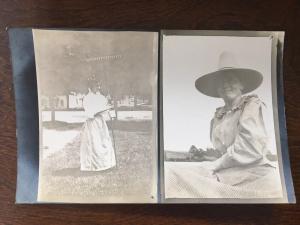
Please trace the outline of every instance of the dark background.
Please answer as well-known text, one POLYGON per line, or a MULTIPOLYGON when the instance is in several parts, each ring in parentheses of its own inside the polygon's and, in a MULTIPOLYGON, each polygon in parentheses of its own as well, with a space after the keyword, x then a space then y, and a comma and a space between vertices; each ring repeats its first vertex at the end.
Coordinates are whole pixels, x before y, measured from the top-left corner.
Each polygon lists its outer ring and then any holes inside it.
POLYGON ((300 205, 294 205, 15 205, 16 163, 15 111, 12 84, 12 74, 6 27, 36 27, 126 29, 196 29, 257 30, 282 30, 286 32, 284 59, 284 76, 285 100, 289 148, 296 196, 300 190, 300 84, 300 1, 294 0, 277 1, 247 0, 231 0, 223 1, 209 0, 205 1, 187 0, 176 1, 140 0, 124 1, 108 0, 104 1, 72 0, 42 0, 38 1, 28 0, 0 0, 0 173, 0 224, 57 224, 131 224, 265 224, 300 224, 300 205))

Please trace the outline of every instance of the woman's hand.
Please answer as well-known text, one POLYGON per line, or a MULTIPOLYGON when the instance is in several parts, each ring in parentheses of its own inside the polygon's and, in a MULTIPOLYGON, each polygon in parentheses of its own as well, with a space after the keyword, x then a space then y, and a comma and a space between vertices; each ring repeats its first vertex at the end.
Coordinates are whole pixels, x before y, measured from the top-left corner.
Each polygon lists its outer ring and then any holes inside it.
POLYGON ((213 174, 219 170, 221 169, 221 161, 220 159, 216 159, 218 160, 208 162, 205 166, 208 170, 212 171, 213 174))
POLYGON ((205 177, 213 179, 219 181, 219 179, 216 173, 216 164, 215 162, 211 162, 207 161, 205 162, 201 162, 201 166, 203 169, 201 172, 201 174, 205 177))

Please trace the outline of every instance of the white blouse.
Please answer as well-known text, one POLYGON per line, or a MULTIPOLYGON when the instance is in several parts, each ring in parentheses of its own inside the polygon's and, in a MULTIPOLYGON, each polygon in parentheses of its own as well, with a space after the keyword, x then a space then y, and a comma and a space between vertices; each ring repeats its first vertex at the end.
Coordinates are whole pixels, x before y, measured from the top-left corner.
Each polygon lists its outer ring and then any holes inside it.
POLYGON ((87 116, 90 118, 93 118, 95 114, 96 114, 102 111, 106 110, 110 108, 108 104, 108 102, 105 96, 104 96, 98 92, 97 93, 89 92, 83 99, 83 106, 87 116))
POLYGON ((224 153, 222 157, 216 160, 217 170, 237 166, 252 164, 269 164, 269 162, 265 156, 269 151, 268 146, 268 140, 262 114, 262 103, 256 95, 251 95, 247 96, 244 96, 239 104, 231 109, 226 111, 223 107, 217 109, 214 117, 211 123, 211 140, 214 148, 224 153))

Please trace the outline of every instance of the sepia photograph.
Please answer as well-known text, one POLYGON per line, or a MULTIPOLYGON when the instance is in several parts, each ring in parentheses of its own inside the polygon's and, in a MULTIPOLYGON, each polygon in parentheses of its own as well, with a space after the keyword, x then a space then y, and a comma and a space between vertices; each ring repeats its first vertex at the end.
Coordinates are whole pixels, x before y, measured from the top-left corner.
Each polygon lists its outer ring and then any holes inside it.
POLYGON ((162 51, 163 123, 163 189, 165 199, 186 199, 283 199, 283 187, 281 175, 280 140, 276 140, 276 113, 277 107, 274 92, 276 77, 273 73, 274 59, 272 51, 274 47, 273 36, 246 36, 222 35, 220 31, 218 35, 173 35, 162 34, 162 51))
POLYGON ((157 86, 158 32, 106 31, 62 30, 53 30, 33 29, 33 35, 37 76, 40 123, 40 153, 38 202, 104 203, 149 203, 157 201, 157 113, 157 86))

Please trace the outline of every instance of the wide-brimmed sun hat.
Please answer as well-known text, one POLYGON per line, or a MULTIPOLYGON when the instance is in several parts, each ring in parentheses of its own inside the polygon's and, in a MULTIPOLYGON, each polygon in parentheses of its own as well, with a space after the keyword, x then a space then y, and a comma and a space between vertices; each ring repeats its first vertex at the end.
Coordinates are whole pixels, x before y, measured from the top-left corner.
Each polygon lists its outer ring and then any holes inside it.
POLYGON ((253 69, 243 68, 239 67, 237 64, 233 53, 227 51, 220 54, 219 61, 219 65, 218 70, 204 75, 200 77, 195 81, 195 85, 196 89, 205 95, 213 97, 218 98, 220 97, 218 93, 218 84, 226 79, 226 77, 235 77, 240 81, 243 86, 242 94, 248 93, 254 90, 260 86, 263 80, 262 74, 258 71, 253 69))

